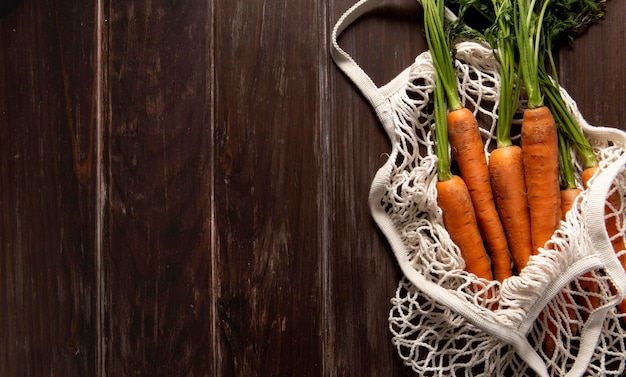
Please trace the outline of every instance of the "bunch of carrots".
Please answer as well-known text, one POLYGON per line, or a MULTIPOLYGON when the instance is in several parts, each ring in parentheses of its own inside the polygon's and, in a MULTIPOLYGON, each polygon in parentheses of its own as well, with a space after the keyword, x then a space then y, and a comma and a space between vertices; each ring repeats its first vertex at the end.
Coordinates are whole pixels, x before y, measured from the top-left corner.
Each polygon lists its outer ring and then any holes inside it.
MULTIPOLYGON (((599 20, 604 12, 604 0, 446 0, 421 0, 424 11, 424 31, 435 69, 434 109, 438 164, 437 182, 438 203, 442 211, 444 224, 452 240, 460 249, 467 271, 481 278, 502 281, 523 269, 531 258, 552 236, 578 196, 599 167, 591 146, 567 108, 559 90, 558 77, 552 54, 554 47, 565 40, 570 41, 586 26, 599 20), (478 123, 471 110, 464 107, 459 95, 451 45, 450 23, 444 14, 447 4, 459 8, 460 24, 466 11, 471 8, 486 19, 489 26, 481 31, 486 41, 490 43, 500 64, 501 83, 496 136, 497 147, 487 159, 478 123), (519 101, 519 92, 522 85, 527 96, 522 120, 520 145, 515 145, 511 138, 511 127, 519 101), (572 149, 577 153, 583 166, 582 179, 583 187, 577 186, 572 163, 572 149), (459 169, 459 175, 452 174, 449 158, 450 149, 459 169)), ((607 215, 606 225, 616 253, 626 249, 622 237, 611 237, 618 234, 618 223, 625 219, 607 215)), ((607 214, 611 207, 621 209, 621 196, 615 189, 608 200, 607 214)), ((584 289, 591 291, 598 288, 590 283, 584 289)), ((626 314, 626 300, 620 307, 626 314)), ((626 270, 626 257, 621 261, 626 270)))

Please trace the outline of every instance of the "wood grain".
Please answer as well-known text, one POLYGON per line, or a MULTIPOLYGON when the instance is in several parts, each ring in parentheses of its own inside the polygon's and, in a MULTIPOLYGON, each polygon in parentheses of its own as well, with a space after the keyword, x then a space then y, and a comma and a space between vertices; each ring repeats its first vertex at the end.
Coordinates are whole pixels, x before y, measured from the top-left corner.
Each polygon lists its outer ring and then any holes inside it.
MULTIPOLYGON (((328 338, 332 368, 328 375, 347 376, 408 376, 413 374, 410 368, 403 366, 392 345, 387 320, 391 306, 389 302, 395 293, 400 276, 399 268, 387 243, 371 217, 367 200, 371 183, 375 173, 387 160, 391 147, 383 128, 376 119, 372 108, 345 76, 336 68, 331 71, 329 93, 329 119, 325 131, 329 140, 329 148, 325 161, 327 172, 329 202, 331 207, 329 215, 329 249, 328 328, 332 330, 328 338)), ((421 32, 421 10, 417 4, 403 1, 388 2, 357 21, 340 36, 339 43, 380 87, 384 85, 412 63, 417 55, 427 48, 421 32)), ((336 20, 351 6, 352 1, 336 1, 331 8, 331 19, 336 20)))
POLYGON ((239 2, 216 7, 215 46, 215 117, 216 170, 215 180, 216 246, 216 289, 219 301, 217 349, 218 375, 249 376, 277 376, 322 375, 324 371, 322 306, 324 302, 321 280, 324 256, 321 247, 324 237, 319 215, 322 199, 318 191, 321 184, 320 166, 323 159, 319 126, 322 119, 318 78, 325 73, 318 61, 328 53, 319 48, 322 36, 318 16, 323 14, 322 2, 284 1, 239 2))
MULTIPOLYGON (((329 58, 329 36, 334 23, 356 0, 295 1, 279 0, 223 1, 47 0, 39 2, 22 1, 0 23, 0 376, 410 376, 391 343, 387 320, 392 298, 401 275, 390 248, 370 216, 367 199, 372 179, 392 148, 370 105, 329 58)), ((623 128, 622 95, 626 86, 624 37, 626 2, 609 0, 607 17, 580 38, 573 49, 559 53, 561 80, 591 123, 623 128)), ((421 30, 421 10, 416 1, 389 0, 347 29, 339 41, 379 86, 386 83, 408 66, 426 47, 421 30)))
POLYGON ((607 0, 606 14, 601 21, 593 25, 575 41, 571 48, 563 48, 559 56, 560 60, 561 84, 577 103, 579 109, 587 121, 592 125, 613 127, 626 130, 626 110, 621 99, 626 91, 626 36, 626 2, 619 0, 607 0))
POLYGON ((144 1, 111 1, 108 10, 108 75, 107 154, 105 164, 107 193, 105 254, 104 259, 106 322, 106 374, 116 376, 138 375, 153 376, 211 376, 211 230, 211 157, 209 33, 210 20, 208 3, 200 1, 158 2, 144 1))
POLYGON ((31 2, 22 3, 0 21, 0 213, 0 376, 88 375, 94 372, 96 341, 94 238, 93 172, 78 166, 92 166, 93 140, 89 137, 93 124, 93 5, 77 1, 51 2, 36 5, 31 2))

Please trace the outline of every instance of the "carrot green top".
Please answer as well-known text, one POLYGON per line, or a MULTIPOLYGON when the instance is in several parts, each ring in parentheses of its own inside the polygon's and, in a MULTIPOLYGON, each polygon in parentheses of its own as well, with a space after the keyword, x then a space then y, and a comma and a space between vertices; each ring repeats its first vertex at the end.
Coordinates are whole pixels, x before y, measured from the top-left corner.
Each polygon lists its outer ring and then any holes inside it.
POLYGON ((544 59, 550 63, 552 79, 548 76, 546 65, 540 66, 538 72, 540 85, 545 97, 546 103, 550 108, 561 133, 567 136, 578 152, 585 168, 596 166, 597 160, 592 148, 564 101, 560 91, 557 69, 552 54, 553 46, 561 42, 572 43, 575 37, 585 28, 601 19, 605 12, 605 0, 553 0, 545 14, 544 23, 544 34, 545 46, 543 50, 545 55, 544 59))
POLYGON ((496 48, 495 55, 500 63, 501 82, 496 137, 497 147, 506 147, 512 145, 510 131, 517 103, 518 86, 516 86, 515 45, 514 37, 511 31, 513 24, 513 14, 514 8, 510 0, 492 0, 496 21, 492 30, 489 34, 491 40, 495 40, 490 43, 496 48))
POLYGON ((575 189, 577 186, 575 177, 574 172, 574 168, 571 159, 571 155, 570 146, 567 139, 562 135, 564 134, 558 133, 558 143, 559 153, 558 157, 559 161, 559 171, 561 184, 561 188, 565 190, 570 189, 575 189))
POLYGON ((443 0, 422 0, 422 5, 424 9, 424 29, 426 38, 432 58, 435 69, 439 76, 444 89, 448 107, 451 110, 457 110, 463 107, 459 95, 456 78, 456 73, 453 61, 449 42, 446 35, 444 24, 445 19, 444 12, 445 9, 443 0))
POLYGON ((528 99, 527 107, 531 109, 543 106, 544 105, 539 82, 539 76, 538 72, 540 64, 540 54, 542 46, 542 35, 543 19, 547 7, 551 0, 516 0, 516 14, 514 18, 515 31, 519 53, 519 67, 526 90, 528 99))
POLYGON ((446 110, 460 110, 463 106, 458 92, 455 69, 448 40, 444 29, 445 13, 444 0, 421 0, 424 11, 424 30, 435 70, 434 111, 436 139, 436 151, 438 159, 438 180, 443 181, 450 179, 452 175, 449 164, 449 148, 446 110))

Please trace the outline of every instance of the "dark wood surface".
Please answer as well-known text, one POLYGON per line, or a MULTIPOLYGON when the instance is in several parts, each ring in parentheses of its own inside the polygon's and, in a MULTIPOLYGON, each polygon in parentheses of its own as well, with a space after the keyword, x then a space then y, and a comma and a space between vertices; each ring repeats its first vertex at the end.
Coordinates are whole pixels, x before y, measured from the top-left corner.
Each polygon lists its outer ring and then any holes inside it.
MULTIPOLYGON (((369 184, 391 148, 371 108, 329 58, 329 38, 332 25, 354 1, 220 1, 22 1, 0 23, 0 376, 411 376, 391 345, 386 317, 400 274, 387 243, 370 218, 367 202, 369 184)), ((574 49, 560 53, 561 79, 590 123, 624 128, 623 94, 626 88, 625 1, 609 0, 607 18, 580 38, 574 49)), ((420 30, 421 7, 412 0, 390 0, 347 30, 340 41, 378 84, 385 84, 426 48, 420 30)))

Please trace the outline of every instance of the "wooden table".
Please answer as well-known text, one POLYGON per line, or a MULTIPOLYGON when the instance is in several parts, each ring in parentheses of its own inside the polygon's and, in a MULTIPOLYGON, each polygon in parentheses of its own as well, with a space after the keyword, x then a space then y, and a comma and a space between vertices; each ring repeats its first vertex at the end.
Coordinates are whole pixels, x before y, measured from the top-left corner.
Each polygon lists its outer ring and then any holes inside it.
MULTIPOLYGON (((228 1, 49 0, 21 2, 0 24, 0 376, 411 376, 391 345, 387 317, 400 274, 388 244, 371 219, 367 204, 369 184, 391 148, 371 108, 329 58, 329 35, 333 24, 355 0, 297 1, 272 0, 228 1)), ((624 128, 626 80, 626 1, 608 0, 608 16, 579 39, 574 49, 558 54, 563 83, 590 123, 624 128)), ((340 41, 379 85, 389 81, 425 49, 420 27, 421 10, 416 1, 392 0, 348 29, 340 41)))

